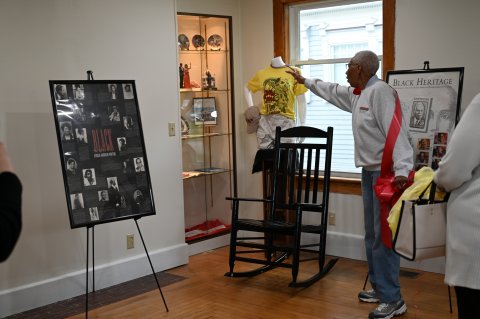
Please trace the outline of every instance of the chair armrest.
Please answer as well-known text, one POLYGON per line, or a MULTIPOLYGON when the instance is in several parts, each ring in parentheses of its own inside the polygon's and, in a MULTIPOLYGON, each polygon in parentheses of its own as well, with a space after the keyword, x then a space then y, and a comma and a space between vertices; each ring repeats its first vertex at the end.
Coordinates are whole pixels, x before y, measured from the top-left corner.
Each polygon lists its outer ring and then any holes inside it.
POLYGON ((259 202, 270 203, 274 201, 270 199, 248 198, 232 197, 226 197, 226 200, 239 201, 259 202))

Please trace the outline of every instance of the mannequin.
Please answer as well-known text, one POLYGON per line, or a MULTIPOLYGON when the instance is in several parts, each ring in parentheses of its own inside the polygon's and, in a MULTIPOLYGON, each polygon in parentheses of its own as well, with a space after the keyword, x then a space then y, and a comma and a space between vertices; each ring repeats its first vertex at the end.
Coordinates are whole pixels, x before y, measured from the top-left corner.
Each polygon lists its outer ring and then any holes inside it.
POLYGON ((266 149, 273 148, 275 133, 275 127, 280 126, 284 129, 304 124, 306 115, 306 99, 304 94, 307 90, 306 86, 297 84, 291 75, 285 72, 292 68, 283 61, 282 57, 278 56, 273 58, 269 66, 257 72, 251 80, 244 86, 244 96, 248 107, 254 107, 253 94, 258 91, 262 91, 263 93, 260 109, 260 119, 259 126, 257 130, 257 141, 259 149, 266 149))
MULTIPOLYGON (((253 100, 253 94, 248 87, 248 84, 246 84, 244 88, 244 94, 247 104, 249 107, 254 105, 253 100)), ((281 56, 277 56, 279 57, 274 57, 271 61, 271 67, 275 68, 279 68, 287 66, 283 60, 281 56)))
POLYGON ((286 65, 281 56, 277 56, 279 57, 274 57, 271 61, 271 67, 275 68, 279 68, 287 66, 286 65))

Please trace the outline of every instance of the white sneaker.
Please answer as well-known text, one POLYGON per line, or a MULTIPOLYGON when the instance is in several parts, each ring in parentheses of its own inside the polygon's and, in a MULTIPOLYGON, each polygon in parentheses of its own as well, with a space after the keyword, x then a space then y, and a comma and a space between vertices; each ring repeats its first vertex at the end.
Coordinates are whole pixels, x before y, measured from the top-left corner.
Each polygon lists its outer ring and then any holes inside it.
POLYGON ((394 316, 398 316, 404 314, 407 310, 407 308, 405 303, 402 299, 398 300, 399 301, 388 303, 381 303, 374 311, 370 312, 369 317, 369 319, 390 319, 394 317, 394 316))

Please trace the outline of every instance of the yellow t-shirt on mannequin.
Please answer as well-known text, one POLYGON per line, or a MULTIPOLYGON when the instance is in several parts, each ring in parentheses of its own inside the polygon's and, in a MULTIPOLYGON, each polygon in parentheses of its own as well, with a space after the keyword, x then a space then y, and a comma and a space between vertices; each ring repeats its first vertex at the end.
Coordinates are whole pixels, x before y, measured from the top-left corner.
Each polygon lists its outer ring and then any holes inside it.
POLYGON ((262 115, 279 114, 291 119, 295 120, 295 111, 294 107, 295 103, 295 97, 305 93, 308 89, 302 84, 298 84, 290 74, 285 72, 291 68, 301 71, 298 68, 285 66, 277 68, 268 65, 268 67, 257 72, 247 84, 247 88, 254 93, 261 90, 263 91, 262 103, 260 107, 260 114, 262 115))

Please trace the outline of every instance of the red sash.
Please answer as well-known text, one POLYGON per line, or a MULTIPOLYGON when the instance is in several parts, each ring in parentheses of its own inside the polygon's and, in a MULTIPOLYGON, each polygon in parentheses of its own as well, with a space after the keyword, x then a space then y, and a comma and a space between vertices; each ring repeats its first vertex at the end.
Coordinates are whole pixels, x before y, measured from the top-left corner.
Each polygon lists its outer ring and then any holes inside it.
POLYGON ((398 136, 401 129, 402 117, 402 112, 398 95, 396 95, 396 105, 395 110, 389 129, 386 140, 382 157, 381 172, 374 187, 375 193, 380 203, 381 212, 380 216, 381 220, 381 237, 384 244, 387 248, 392 248, 392 236, 387 219, 391 209, 403 192, 405 188, 412 184, 414 175, 414 171, 410 172, 406 186, 404 189, 397 189, 395 188, 393 183, 395 175, 392 169, 393 159, 392 161, 393 150, 398 136))

